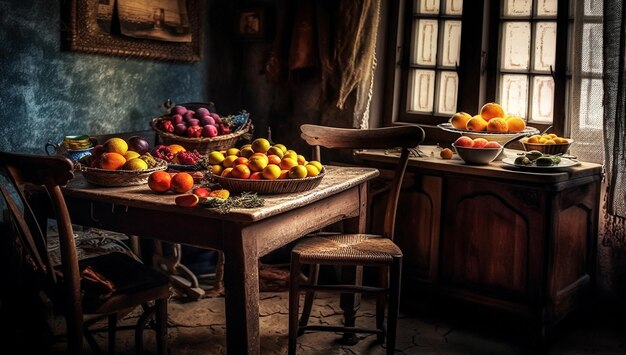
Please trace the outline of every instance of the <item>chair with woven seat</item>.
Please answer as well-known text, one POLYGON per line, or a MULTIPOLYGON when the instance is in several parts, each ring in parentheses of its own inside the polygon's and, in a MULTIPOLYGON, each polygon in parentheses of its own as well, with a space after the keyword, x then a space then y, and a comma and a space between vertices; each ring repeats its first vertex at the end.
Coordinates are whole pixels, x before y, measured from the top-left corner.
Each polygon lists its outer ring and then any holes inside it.
POLYGON ((84 339, 97 352, 101 351, 91 333, 90 326, 101 320, 108 319, 108 353, 114 353, 115 335, 117 329, 123 328, 117 324, 118 316, 139 307, 144 309, 135 326, 127 327, 135 330, 135 342, 138 353, 143 350, 143 330, 154 315, 157 354, 167 353, 167 302, 170 295, 170 287, 168 277, 142 263, 128 253, 114 252, 82 259, 77 256, 76 237, 61 188, 73 177, 73 164, 69 159, 58 156, 49 156, 4 152, 0 152, 0 173, 9 182, 0 184, 0 189, 8 210, 4 223, 9 223, 18 240, 19 254, 23 254, 26 261, 23 266, 33 291, 38 294, 43 293, 49 301, 65 318, 68 354, 82 353, 84 339), (50 215, 58 227, 58 245, 61 257, 59 265, 55 265, 47 248, 46 224, 50 215))
POLYGON ((301 126, 301 136, 313 149, 313 159, 320 160, 320 147, 332 149, 383 149, 402 148, 392 183, 389 190, 384 221, 384 230, 381 235, 367 234, 338 234, 326 233, 305 237, 294 246, 291 253, 291 270, 289 300, 289 354, 296 354, 297 337, 308 331, 327 331, 349 333, 372 333, 377 335, 377 340, 382 344, 386 338, 387 354, 393 354, 395 350, 395 342, 399 305, 402 258, 402 251, 393 241, 397 203, 409 156, 409 149, 417 147, 424 137, 424 132, 419 126, 411 126, 376 128, 366 130, 330 127, 306 124, 301 126), (348 323, 341 325, 309 325, 308 322, 315 294, 319 290, 336 293, 376 294, 376 329, 360 328, 348 323), (318 284, 318 276, 320 265, 364 267, 377 267, 379 284, 374 286, 367 286, 358 281, 354 284, 318 284), (310 267, 307 282, 298 281, 305 265, 310 267), (302 313, 299 322, 300 300, 300 292, 306 292, 302 313), (387 328, 384 327, 385 309, 387 303, 387 328))

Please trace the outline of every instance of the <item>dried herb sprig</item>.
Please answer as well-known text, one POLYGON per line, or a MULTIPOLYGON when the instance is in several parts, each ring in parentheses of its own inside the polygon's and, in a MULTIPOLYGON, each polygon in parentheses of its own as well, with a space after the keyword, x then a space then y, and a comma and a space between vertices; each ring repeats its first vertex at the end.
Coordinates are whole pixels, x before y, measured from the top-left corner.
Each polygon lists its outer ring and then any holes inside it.
POLYGON ((225 214, 229 212, 233 208, 255 208, 264 206, 265 200, 257 196, 257 193, 244 192, 237 196, 230 197, 225 200, 217 198, 210 198, 200 203, 204 206, 215 208, 221 214, 225 214))

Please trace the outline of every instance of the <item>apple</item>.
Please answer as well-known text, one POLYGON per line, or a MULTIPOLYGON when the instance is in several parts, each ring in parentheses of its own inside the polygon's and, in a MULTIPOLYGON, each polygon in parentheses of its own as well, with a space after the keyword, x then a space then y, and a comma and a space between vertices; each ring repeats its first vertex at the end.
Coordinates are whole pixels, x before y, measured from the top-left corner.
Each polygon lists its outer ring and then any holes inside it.
POLYGON ((144 154, 149 151, 150 147, 149 143, 148 142, 144 137, 138 136, 133 136, 127 139, 128 146, 128 150, 134 151, 140 154, 140 155, 144 154))
POLYGON ((213 125, 208 125, 210 124, 206 125, 202 128, 202 136, 207 137, 214 137, 218 135, 218 131, 216 127, 213 125))
POLYGON ((471 138, 467 136, 460 136, 454 143, 454 145, 458 147, 472 147, 474 143, 474 140, 471 138))
POLYGON ((200 124, 200 120, 194 118, 187 120, 187 124, 190 126, 199 126, 200 124))
POLYGON ((485 144, 484 148, 500 148, 501 146, 498 142, 494 141, 489 141, 485 144))
POLYGON ((482 138, 476 138, 475 140, 474 138, 473 148, 483 148, 488 142, 486 139, 482 138))

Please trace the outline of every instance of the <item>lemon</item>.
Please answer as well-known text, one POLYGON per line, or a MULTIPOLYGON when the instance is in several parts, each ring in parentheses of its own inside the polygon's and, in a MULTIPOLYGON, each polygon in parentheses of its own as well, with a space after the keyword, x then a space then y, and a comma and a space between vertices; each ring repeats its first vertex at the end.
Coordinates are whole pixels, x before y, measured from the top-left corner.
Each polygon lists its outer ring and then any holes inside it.
POLYGON ((224 160, 225 159, 224 154, 218 151, 211 151, 213 152, 209 153, 209 163, 212 165, 221 164, 224 160))
POLYGON ((124 164, 123 169, 128 170, 134 170, 138 171, 142 170, 146 170, 148 167, 147 163, 143 160, 139 158, 133 158, 129 160, 124 164))

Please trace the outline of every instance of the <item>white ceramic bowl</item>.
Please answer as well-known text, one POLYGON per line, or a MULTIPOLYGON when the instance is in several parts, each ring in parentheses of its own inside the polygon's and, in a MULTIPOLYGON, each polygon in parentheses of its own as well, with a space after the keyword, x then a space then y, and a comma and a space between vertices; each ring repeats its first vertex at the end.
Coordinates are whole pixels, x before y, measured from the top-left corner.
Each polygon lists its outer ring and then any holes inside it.
POLYGON ((455 146, 455 144, 452 144, 456 152, 459 156, 466 164, 479 165, 485 165, 490 163, 495 160, 498 155, 503 151, 503 147, 497 148, 482 148, 460 147, 455 146))

